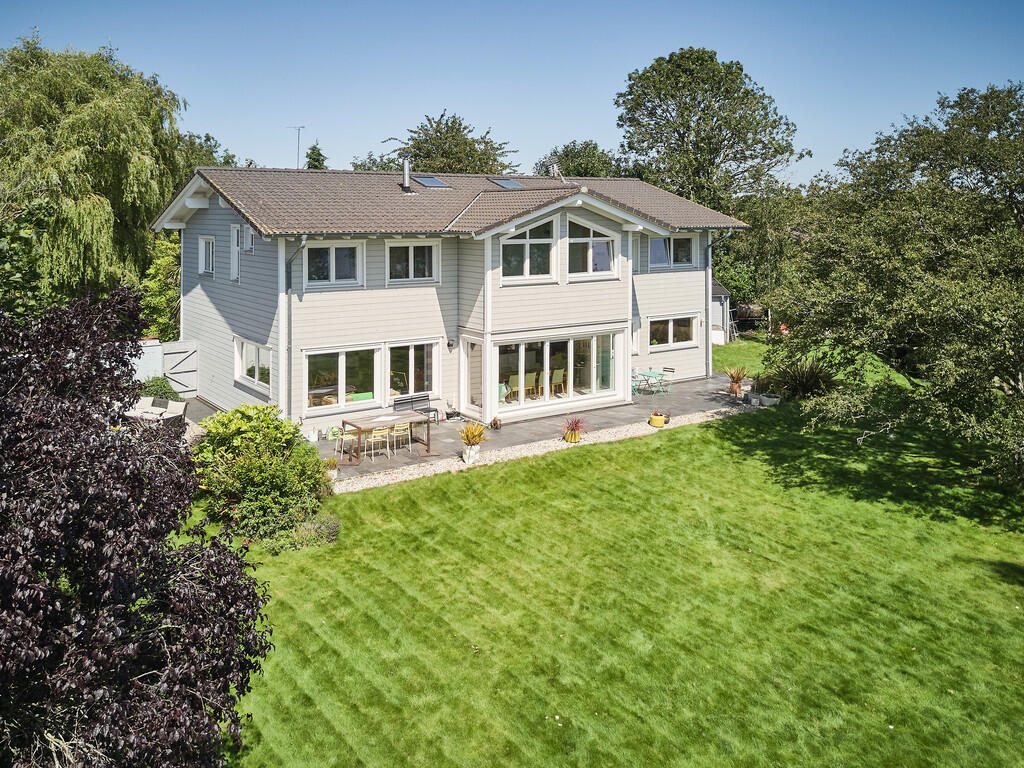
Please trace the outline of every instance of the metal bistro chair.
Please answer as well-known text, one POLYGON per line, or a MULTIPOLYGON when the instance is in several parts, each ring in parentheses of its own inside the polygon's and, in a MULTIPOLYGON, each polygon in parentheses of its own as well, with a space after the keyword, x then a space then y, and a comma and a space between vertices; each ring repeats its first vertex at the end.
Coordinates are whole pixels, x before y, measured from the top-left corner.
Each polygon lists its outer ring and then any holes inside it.
POLYGON ((382 445, 389 459, 391 455, 390 446, 390 436, 391 432, 389 427, 379 427, 373 429, 370 434, 365 440, 363 448, 364 453, 370 457, 371 462, 375 461, 374 456, 374 448, 379 449, 382 445))
POLYGON ((410 455, 413 451, 412 446, 411 427, 411 423, 407 422, 393 425, 391 428, 392 450, 397 454, 400 439, 404 439, 410 453, 410 455))
POLYGON ((672 380, 676 372, 675 367, 663 367, 662 372, 666 375, 661 379, 659 381, 661 391, 667 394, 671 392, 672 380))
POLYGON ((645 377, 640 375, 638 368, 632 368, 631 375, 631 380, 632 394, 637 395, 647 394, 651 392, 649 380, 645 377))

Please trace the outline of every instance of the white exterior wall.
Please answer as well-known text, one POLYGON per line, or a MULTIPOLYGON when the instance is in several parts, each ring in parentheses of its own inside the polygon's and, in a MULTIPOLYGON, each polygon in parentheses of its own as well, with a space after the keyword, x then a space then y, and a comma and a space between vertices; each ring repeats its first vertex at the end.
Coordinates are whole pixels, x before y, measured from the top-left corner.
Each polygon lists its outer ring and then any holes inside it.
MULTIPOLYGON (((459 299, 459 249, 462 241, 454 237, 440 238, 440 282, 386 286, 385 237, 362 240, 365 250, 364 283, 362 287, 317 287, 304 285, 304 257, 299 238, 286 240, 286 255, 290 262, 291 281, 288 299, 290 334, 290 418, 320 429, 339 424, 346 414, 392 412, 392 404, 387 401, 388 383, 385 348, 388 343, 437 343, 431 403, 437 408, 458 407, 458 350, 448 351, 448 341, 458 339, 459 299), (375 406, 356 404, 341 405, 330 412, 311 412, 307 407, 306 380, 306 354, 348 347, 371 347, 382 347, 376 384, 383 400, 375 406)), ((437 240, 423 239, 423 243, 432 242, 437 248, 437 240)), ((320 244, 311 238, 307 247, 320 244)))
POLYGON ((244 221, 231 209, 221 205, 216 195, 210 195, 208 208, 196 210, 181 233, 182 261, 181 339, 198 341, 198 369, 197 392, 199 397, 222 409, 230 409, 242 404, 278 402, 270 393, 276 392, 278 369, 276 355, 272 356, 270 392, 235 380, 235 337, 275 349, 277 326, 277 262, 276 245, 256 237, 254 253, 242 252, 239 261, 239 280, 230 280, 230 240, 232 223, 244 227, 244 221), (199 236, 215 237, 215 271, 213 275, 199 274, 199 236))
POLYGON ((650 269, 648 259, 648 236, 640 234, 635 239, 639 271, 633 275, 632 329, 634 338, 632 367, 644 370, 660 370, 665 367, 676 368, 674 379, 679 380, 709 376, 706 355, 707 338, 706 308, 709 274, 706 268, 708 236, 706 231, 698 234, 698 262, 691 268, 650 269), (649 323, 651 318, 695 314, 700 318, 694 346, 683 349, 659 349, 649 344, 649 323))

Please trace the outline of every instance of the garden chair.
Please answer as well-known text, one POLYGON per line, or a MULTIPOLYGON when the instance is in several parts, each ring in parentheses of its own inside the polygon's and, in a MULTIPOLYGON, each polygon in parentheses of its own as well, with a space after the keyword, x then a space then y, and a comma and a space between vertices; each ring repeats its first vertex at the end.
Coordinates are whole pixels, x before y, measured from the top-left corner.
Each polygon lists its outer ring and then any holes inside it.
POLYGON ((550 394, 552 395, 559 394, 566 395, 565 369, 555 369, 551 375, 551 385, 550 394))
POLYGON ((366 439, 364 445, 364 453, 370 457, 371 462, 375 461, 374 456, 374 449, 379 450, 382 445, 389 459, 391 455, 390 446, 390 429, 387 427, 380 427, 374 428, 366 439))
POLYGON ((514 374, 509 376, 508 389, 509 387, 508 400, 517 401, 519 396, 519 389, 520 387, 518 374, 514 374))
POLYGON ((671 392, 672 379, 673 379, 677 370, 673 367, 663 367, 662 372, 666 375, 658 381, 662 392, 666 393, 666 394, 671 392))
POLYGON ((404 423, 396 424, 391 427, 392 449, 396 454, 398 449, 400 440, 404 439, 411 455, 412 451, 411 423, 404 423))
POLYGON ((351 446, 356 444, 358 439, 358 435, 356 431, 350 428, 346 429, 339 427, 330 427, 327 432, 326 439, 335 441, 335 453, 340 452, 344 454, 346 444, 350 444, 350 453, 351 451, 351 446))
POLYGON ((537 395, 537 378, 538 374, 535 372, 529 372, 524 375, 524 397, 529 397, 533 393, 535 398, 537 395))

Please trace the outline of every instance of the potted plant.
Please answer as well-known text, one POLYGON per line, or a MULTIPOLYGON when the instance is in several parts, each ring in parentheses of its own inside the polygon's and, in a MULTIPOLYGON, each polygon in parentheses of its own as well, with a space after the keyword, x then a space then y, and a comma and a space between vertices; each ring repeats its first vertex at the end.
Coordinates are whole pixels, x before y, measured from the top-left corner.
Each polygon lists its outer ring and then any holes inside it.
POLYGON ((739 366, 726 369, 725 372, 730 381, 730 394, 734 397, 739 397, 742 393, 742 383, 748 374, 748 369, 744 366, 739 366))
POLYGON ((479 456, 480 444, 487 439, 485 432, 486 428, 483 424, 476 422, 469 422, 458 431, 464 445, 463 452, 463 460, 468 465, 474 463, 479 456))
POLYGON ((579 443, 582 434, 585 432, 585 426, 582 417, 578 416, 571 416, 567 418, 564 427, 564 440, 569 443, 579 443))
POLYGON ((665 426, 665 414, 655 408, 652 412, 649 418, 649 425, 656 428, 661 428, 665 426))
POLYGON ((756 384, 756 388, 759 394, 760 405, 767 406, 773 406, 778 404, 782 399, 781 394, 772 391, 773 383, 772 378, 767 374, 761 374, 757 379, 756 384))
POLYGON ((764 385, 764 378, 762 374, 757 374, 752 377, 752 381, 751 388, 748 394, 748 400, 751 405, 758 406, 761 404, 761 390, 764 385))

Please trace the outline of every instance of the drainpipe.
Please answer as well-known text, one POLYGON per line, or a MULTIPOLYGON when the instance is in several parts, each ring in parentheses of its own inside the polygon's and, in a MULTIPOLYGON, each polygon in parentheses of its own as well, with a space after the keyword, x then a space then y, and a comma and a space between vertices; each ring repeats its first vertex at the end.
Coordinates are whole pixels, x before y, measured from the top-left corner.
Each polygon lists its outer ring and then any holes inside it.
MULTIPOLYGON (((706 349, 706 365, 707 379, 712 376, 713 359, 712 354, 712 326, 711 317, 712 293, 712 231, 708 230, 708 243, 706 251, 706 267, 705 271, 706 279, 705 310, 704 316, 706 349)), ((733 229, 729 228, 723 240, 728 239, 733 233, 733 229)))

